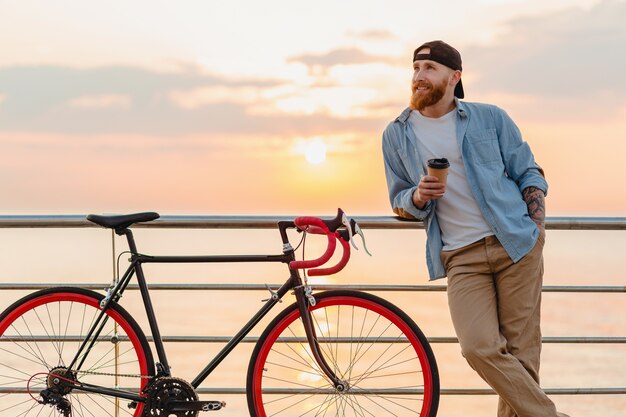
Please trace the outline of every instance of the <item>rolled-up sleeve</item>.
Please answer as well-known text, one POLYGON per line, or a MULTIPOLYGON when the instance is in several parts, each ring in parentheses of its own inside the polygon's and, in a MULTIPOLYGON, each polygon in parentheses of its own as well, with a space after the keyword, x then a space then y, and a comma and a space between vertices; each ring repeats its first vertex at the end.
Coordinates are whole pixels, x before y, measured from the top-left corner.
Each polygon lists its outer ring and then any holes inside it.
POLYGON ((539 188, 547 195, 548 191, 548 185, 543 170, 536 162, 529 146, 523 139, 520 130, 504 110, 494 107, 494 117, 497 123, 500 149, 504 162, 507 175, 515 181, 521 191, 532 186, 539 188))
POLYGON ((432 205, 429 201, 424 209, 420 209, 413 204, 412 196, 418 186, 410 180, 405 166, 398 153, 396 146, 394 146, 394 139, 397 139, 399 129, 390 124, 383 133, 382 144, 385 172, 391 207, 395 214, 401 217, 411 219, 423 220, 429 215, 432 205))

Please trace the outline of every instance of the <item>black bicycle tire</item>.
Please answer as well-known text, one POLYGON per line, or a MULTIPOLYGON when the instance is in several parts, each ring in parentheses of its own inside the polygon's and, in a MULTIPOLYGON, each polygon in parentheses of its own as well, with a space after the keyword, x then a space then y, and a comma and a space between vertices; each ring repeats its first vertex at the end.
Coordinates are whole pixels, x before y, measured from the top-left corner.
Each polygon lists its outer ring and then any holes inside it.
MULTIPOLYGON (((427 360, 431 371, 432 381, 432 402, 428 416, 420 416, 423 417, 436 417, 439 405, 440 389, 439 373, 435 357, 431 347, 426 337, 417 324, 401 309, 387 300, 369 293, 351 290, 331 290, 314 294, 317 301, 330 297, 340 297, 344 296, 348 297, 361 298, 381 305, 395 314, 413 331, 426 355, 427 360)), ((255 402, 253 388, 254 373, 259 354, 266 340, 275 327, 277 327, 282 320, 299 307, 294 303, 285 308, 282 312, 278 314, 266 328, 260 337, 256 344, 250 359, 246 381, 246 393, 249 412, 251 417, 257 417, 255 409, 255 402)))
MULTIPOLYGON (((61 286, 43 289, 24 296, 13 303, 0 314, 0 324, 12 313, 26 303, 41 297, 48 296, 58 293, 70 293, 92 298, 99 303, 104 299, 104 295, 91 290, 78 287, 61 286)), ((141 345, 146 360, 148 377, 153 377, 155 373, 154 359, 152 353, 149 343, 143 331, 132 315, 116 302, 110 302, 109 308, 117 313, 128 323, 141 345)))

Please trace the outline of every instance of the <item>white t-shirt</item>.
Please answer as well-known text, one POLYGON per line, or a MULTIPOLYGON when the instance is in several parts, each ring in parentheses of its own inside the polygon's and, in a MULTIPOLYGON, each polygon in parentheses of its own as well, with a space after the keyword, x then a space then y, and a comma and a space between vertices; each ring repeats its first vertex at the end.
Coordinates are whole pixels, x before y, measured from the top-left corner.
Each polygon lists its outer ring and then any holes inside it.
POLYGON ((440 118, 429 118, 424 116, 418 111, 412 111, 409 117, 409 122, 417 138, 417 148, 423 164, 425 172, 427 172, 427 160, 435 158, 447 158, 450 163, 445 194, 441 199, 437 200, 436 213, 442 234, 443 250, 453 250, 467 245, 493 234, 485 220, 472 193, 468 182, 465 168, 456 137, 456 108, 440 118))

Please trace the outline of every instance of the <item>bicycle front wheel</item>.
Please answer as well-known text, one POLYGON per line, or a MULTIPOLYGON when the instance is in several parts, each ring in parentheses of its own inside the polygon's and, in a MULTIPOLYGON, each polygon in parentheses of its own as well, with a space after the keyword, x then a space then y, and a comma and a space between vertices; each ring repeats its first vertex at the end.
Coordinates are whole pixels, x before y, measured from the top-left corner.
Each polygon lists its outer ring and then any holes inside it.
POLYGON ((303 324, 297 306, 293 304, 275 318, 260 338, 253 353, 248 370, 247 390, 248 404, 251 415, 259 417, 284 416, 379 416, 383 415, 435 417, 439 399, 439 380, 435 359, 427 340, 416 324, 403 312, 391 303, 370 294, 353 291, 329 291, 315 295, 316 305, 309 308, 322 354, 337 376, 348 384, 347 390, 338 391, 316 363, 306 338, 303 324))
POLYGON ((9 307, 0 316, 0 416, 63 416, 69 408, 73 417, 116 416, 142 416, 144 402, 133 404, 128 400, 80 390, 73 387, 78 383, 90 384, 107 388, 119 388, 139 393, 149 377, 154 374, 153 358, 147 341, 143 333, 131 316, 116 303, 112 303, 105 316, 106 320, 98 337, 86 356, 78 359, 83 364, 78 371, 67 369, 95 320, 101 312, 99 305, 103 296, 92 291, 69 287, 47 289, 26 296, 9 307), (54 399, 43 405, 42 393, 46 390, 53 392, 54 399))

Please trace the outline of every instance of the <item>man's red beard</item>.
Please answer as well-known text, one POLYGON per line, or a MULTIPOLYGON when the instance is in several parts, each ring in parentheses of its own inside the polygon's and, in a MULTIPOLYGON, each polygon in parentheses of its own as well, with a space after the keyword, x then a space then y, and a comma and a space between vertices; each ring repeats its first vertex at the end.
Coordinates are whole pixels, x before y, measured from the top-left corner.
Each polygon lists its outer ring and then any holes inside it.
POLYGON ((426 81, 422 81, 412 85, 412 91, 413 93, 410 100, 410 109, 421 111, 430 106, 434 105, 440 101, 446 92, 447 83, 444 81, 440 84, 435 86, 431 83, 426 81), (417 90, 418 87, 425 87, 429 88, 429 91, 425 93, 419 93, 417 90))

